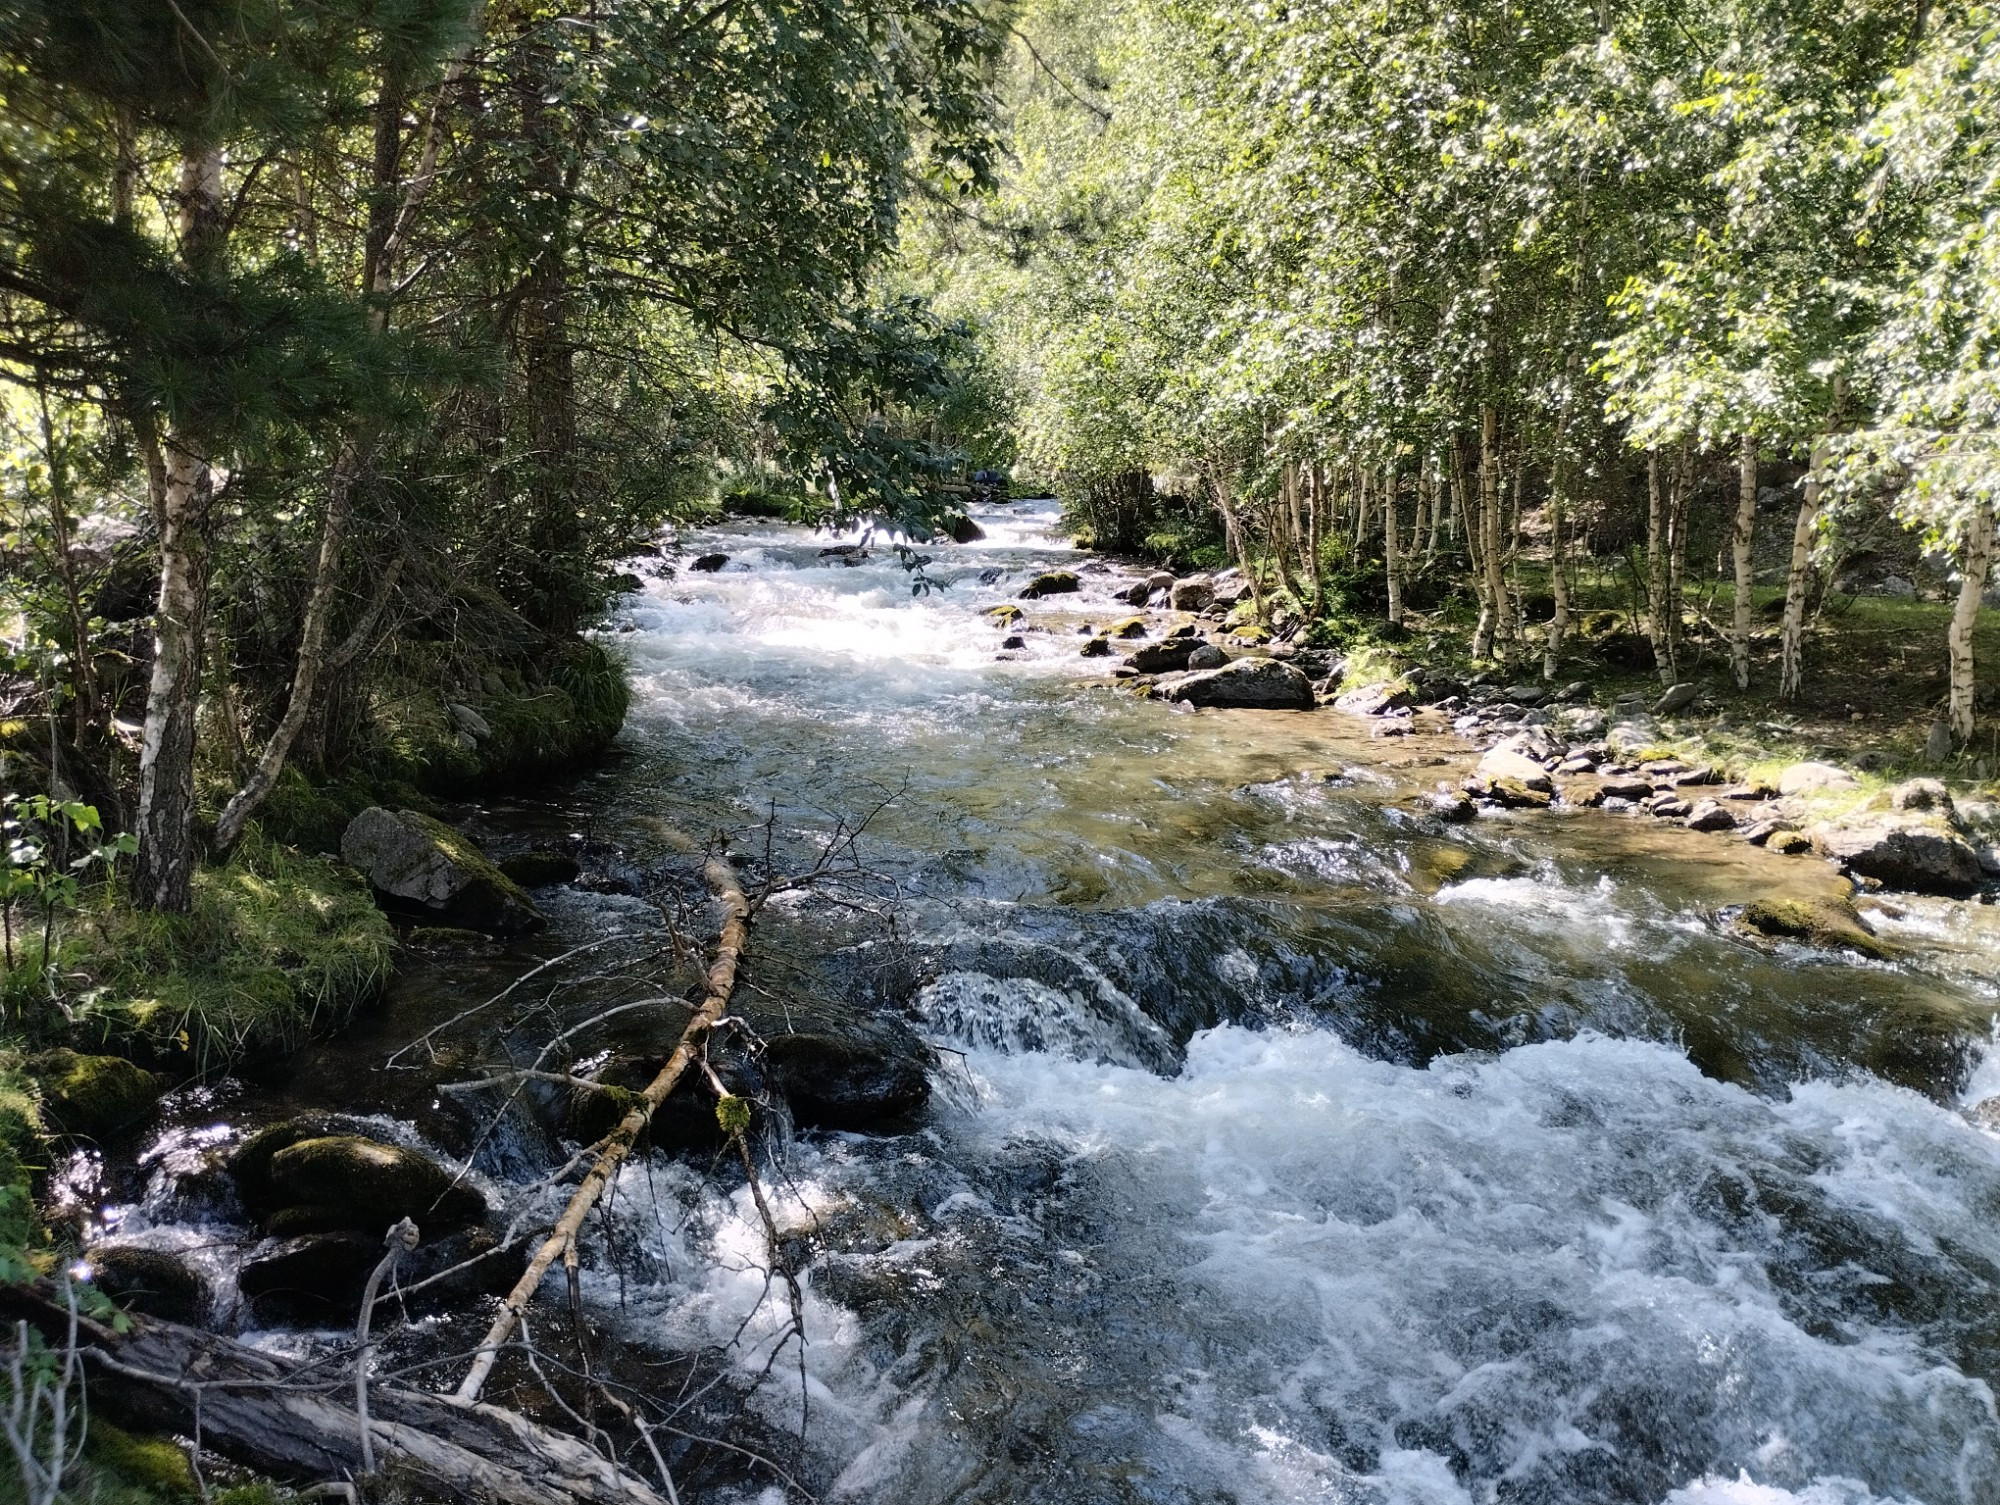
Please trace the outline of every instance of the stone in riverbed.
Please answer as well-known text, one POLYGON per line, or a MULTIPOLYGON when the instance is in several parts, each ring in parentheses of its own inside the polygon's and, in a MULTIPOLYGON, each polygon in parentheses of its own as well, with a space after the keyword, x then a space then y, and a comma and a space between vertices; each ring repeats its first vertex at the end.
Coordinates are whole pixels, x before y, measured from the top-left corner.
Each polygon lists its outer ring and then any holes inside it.
POLYGON ((1188 705, 1224 708, 1312 710, 1316 703, 1310 680, 1294 666, 1270 659, 1242 659, 1218 669, 1192 672, 1159 682, 1151 692, 1155 698, 1188 705))
POLYGON ((1857 788, 1857 781, 1847 771, 1831 764, 1808 761, 1789 766, 1780 773, 1778 785, 1779 793, 1785 796, 1828 790, 1842 790, 1857 788))
POLYGON ((984 614, 995 619, 996 623, 1003 627, 1012 627, 1024 616, 1022 609, 1010 602, 986 608, 984 614))
POLYGON ((1717 801, 1711 798, 1697 802, 1685 821, 1690 830, 1708 832, 1721 831, 1734 829, 1736 822, 1735 817, 1717 801))
POLYGON ((1100 635, 1090 638, 1079 651, 1080 656, 1088 658, 1112 656, 1114 651, 1109 638, 1100 635))
POLYGON ((1210 606, 1215 596, 1213 583, 1209 576, 1198 575, 1174 581, 1170 589, 1170 603, 1173 609, 1180 611, 1199 612, 1210 606))
POLYGON ((1742 929, 1768 937, 1799 940, 1818 946, 1851 950, 1879 960, 1891 954, 1849 902, 1832 898, 1780 899, 1753 900, 1738 913, 1736 922, 1742 929))
POLYGON ((717 572, 726 566, 730 557, 722 553, 710 553, 699 556, 690 563, 690 568, 699 572, 717 572))
POLYGON ((1601 786, 1605 798, 1615 798, 1630 801, 1641 801, 1650 798, 1654 791, 1650 780, 1627 775, 1606 778, 1601 786))
POLYGON ((580 874, 580 868, 575 859, 566 854, 543 849, 539 849, 504 858, 497 865, 502 873, 525 888, 557 886, 574 883, 580 874))
POLYGON ((1939 823, 1915 817, 1868 817, 1854 823, 1826 823, 1812 829, 1813 848, 1839 862, 1848 872, 1876 880, 1893 889, 1960 897, 1976 889, 1984 877, 1976 851, 1962 838, 1939 823))
POLYGON ((1187 657, 1186 668, 1192 671, 1202 671, 1222 668, 1231 663, 1228 654, 1220 648, 1207 642, 1197 642, 1187 657))
POLYGON ((480 1222, 488 1211, 483 1196, 421 1151, 347 1131, 354 1121, 327 1114, 307 1114, 269 1126, 250 1137, 229 1156, 228 1167, 246 1207, 275 1231, 290 1233, 349 1230, 380 1236, 399 1217, 410 1216, 429 1238, 431 1232, 480 1222))
POLYGON ((1136 639, 1145 637, 1147 624, 1141 617, 1130 617, 1112 625, 1107 631, 1109 636, 1122 639, 1136 639))
POLYGON ((93 1138, 109 1135, 147 1115, 163 1093, 162 1083, 151 1073, 120 1057, 82 1054, 65 1048, 33 1056, 26 1065, 40 1087, 44 1120, 52 1131, 67 1136, 93 1138))
POLYGON ((1554 787, 1549 775, 1540 762, 1528 756, 1517 747, 1502 743, 1484 754, 1474 770, 1473 779, 1489 793, 1501 782, 1511 780, 1530 790, 1545 794, 1551 793, 1554 787))
POLYGON ((1894 810, 1901 812, 1934 814, 1950 825, 1959 826, 1958 813, 1951 795, 1943 782, 1932 778, 1917 778, 1898 785, 1890 791, 1890 802, 1894 810))
POLYGON ((125 1309, 187 1325, 204 1325, 211 1311, 210 1289, 205 1277, 172 1251, 135 1244, 100 1244, 86 1251, 86 1260, 91 1267, 93 1284, 125 1309))
POLYGON ((1010 650, 1023 649, 1027 646, 1025 637, 1017 634, 1005 638, 1001 646, 1003 650, 1010 650))
POLYGON ((1421 806, 1430 814, 1448 823, 1463 823, 1473 820, 1477 813, 1477 806, 1464 792, 1455 790, 1439 790, 1426 793, 1420 799, 1421 806))
POLYGON ((1678 819, 1691 815, 1693 807, 1688 801, 1670 795, 1657 797, 1646 806, 1649 812, 1657 818, 1666 819, 1678 819))
POLYGON ((1417 704, 1415 693, 1398 681, 1391 680, 1350 690, 1337 697, 1333 703, 1335 709, 1357 716, 1379 716, 1392 711, 1410 708, 1417 704))
POLYGON ((1075 592, 1081 587, 1077 575, 1069 571, 1058 570, 1046 572, 1036 576, 1018 593, 1022 599, 1037 599, 1051 595, 1075 592))
POLYGON ((1157 674, 1183 671, 1189 668, 1191 655, 1198 647, 1207 647, 1194 638, 1171 638, 1141 647, 1125 659, 1125 664, 1141 674, 1157 674))
POLYGON ((371 807, 358 814, 342 834, 341 858, 365 876, 388 908, 439 919, 445 923, 503 936, 521 935, 541 928, 545 922, 524 890, 481 853, 466 836, 442 822, 413 811, 371 807))
POLYGON ((1772 833, 1764 842, 1766 850, 1785 856, 1801 856, 1810 853, 1813 849, 1811 840, 1802 833, 1791 830, 1779 830, 1772 833))

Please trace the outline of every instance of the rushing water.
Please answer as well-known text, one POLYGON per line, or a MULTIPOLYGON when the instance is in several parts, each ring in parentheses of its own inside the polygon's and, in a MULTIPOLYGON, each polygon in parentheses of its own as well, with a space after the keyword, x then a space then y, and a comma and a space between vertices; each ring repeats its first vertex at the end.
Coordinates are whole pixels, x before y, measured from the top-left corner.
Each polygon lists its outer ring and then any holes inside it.
MULTIPOLYGON (((982 513, 986 542, 937 552, 921 594, 891 551, 854 566, 819 554, 829 541, 774 523, 731 524, 690 542, 731 556, 724 570, 656 581, 625 604, 622 643, 638 686, 624 760, 548 817, 637 843, 657 817, 797 853, 890 794, 861 848, 914 972, 893 1001, 946 1051, 925 1121, 901 1136, 808 1135, 789 1146, 778 1214, 806 1249, 808 1472, 827 1498, 874 1502, 1714 1502, 2000 1501, 2000 1144, 1958 1111, 1989 1087, 1994 909, 1917 901, 1878 921, 1913 957, 1894 966, 1736 938, 1715 912, 1771 890, 1839 890, 1822 866, 1600 812, 1491 816, 1454 829, 1412 815, 1411 792, 1465 764, 1449 738, 1379 741, 1338 713, 1177 712, 1114 689, 1075 631, 1129 614, 1109 593, 1131 577, 1070 551, 1036 504, 982 513), (1050 563, 1084 569, 1083 592, 1028 604, 1027 648, 1007 653, 986 609, 1050 563)), ((759 1368, 779 1328, 747 1191, 719 1192, 700 1166, 631 1169, 617 1200, 622 1260, 585 1281, 584 1297, 643 1346, 741 1339, 743 1369, 759 1368)), ((759 921, 759 954, 818 951, 864 972, 890 921, 809 900, 759 921)), ((631 902, 577 895, 558 901, 559 945, 637 920, 631 902)), ((758 1392, 774 1428, 798 1423, 798 1378, 758 1392)))

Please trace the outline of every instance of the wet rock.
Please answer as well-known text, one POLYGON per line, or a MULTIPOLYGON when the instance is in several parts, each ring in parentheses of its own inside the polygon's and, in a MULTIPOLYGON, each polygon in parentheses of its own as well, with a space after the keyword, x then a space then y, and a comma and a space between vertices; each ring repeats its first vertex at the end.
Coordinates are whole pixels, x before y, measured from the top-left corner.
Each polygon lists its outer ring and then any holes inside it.
POLYGON ((767 1041, 764 1062, 796 1123, 802 1127, 854 1132, 877 1131, 895 1126, 924 1107, 929 1098, 928 1053, 919 1042, 883 1025, 870 1033, 851 1028, 838 1035, 799 1033, 781 1035, 767 1041))
POLYGON ((1982 870, 1988 877, 2000 877, 2000 844, 1988 843, 1977 847, 1976 852, 1977 859, 1982 870))
POLYGON ((1358 716, 1379 716, 1391 711, 1411 708, 1417 703, 1415 694, 1401 682, 1392 680, 1350 690, 1337 697, 1333 703, 1335 709, 1358 716))
POLYGON ((1107 631, 1109 636, 1121 639, 1138 639, 1146 636, 1147 625, 1143 618, 1130 617, 1112 625, 1107 631))
POLYGON ((447 717, 455 728, 479 741, 489 739, 493 734, 491 725, 482 715, 471 707, 460 702, 447 701, 447 717))
POLYGON ((1977 889, 1983 876, 1976 852, 1962 837, 1940 825, 1918 818, 1879 817, 1851 823, 1829 823, 1815 827, 1811 833, 1814 849, 1840 863, 1848 872, 1877 880, 1889 888, 1959 897, 1977 889))
POLYGON ((1484 790, 1486 797, 1505 808, 1546 809, 1554 802, 1551 789, 1533 787, 1520 778, 1502 777, 1488 781, 1484 790))
POLYGON ((1609 727, 1604 712, 1588 707, 1572 707, 1557 712, 1554 725, 1567 736, 1574 739, 1586 739, 1603 736, 1609 727))
POLYGON ((1212 580, 1207 576, 1199 575, 1175 581, 1170 590, 1170 604, 1174 610, 1194 612, 1199 612, 1209 607, 1214 601, 1215 591, 1212 580))
POLYGON ((1197 647, 1208 647, 1192 638, 1171 638, 1141 647, 1125 659, 1125 664, 1140 673, 1153 674, 1180 672, 1189 668, 1191 656, 1197 647))
POLYGON ((1725 786, 1717 792, 1717 798, 1739 802, 1761 802, 1776 798, 1779 793, 1774 786, 1761 782, 1725 786))
POLYGON ((1475 818, 1478 811, 1474 801, 1461 791, 1449 790, 1427 792, 1420 800, 1421 806, 1431 815, 1449 823, 1465 823, 1475 818))
POLYGON ((1633 801, 1640 801, 1652 797, 1654 790, 1650 780, 1632 776, 1615 776, 1606 778, 1601 785, 1604 797, 1633 801))
POLYGON ((162 1094, 162 1083, 151 1073, 120 1057, 82 1054, 66 1048, 35 1055, 27 1064, 29 1073, 37 1079, 41 1090, 43 1118, 49 1129, 65 1136, 93 1138, 108 1136, 148 1115, 162 1094))
POLYGON ((1672 785, 1677 788, 1685 788, 1706 786, 1716 782, 1715 770, 1706 766, 1698 765, 1690 767, 1684 767, 1670 776, 1672 785))
POLYGON ((1814 850, 1811 840, 1802 833, 1791 830, 1779 830, 1772 833, 1764 843, 1766 850, 1785 856, 1803 856, 1814 850))
POLYGON ((1057 570, 1042 573, 1034 577, 1018 594, 1023 599, 1039 599, 1050 595, 1072 593, 1079 589, 1079 578, 1071 571, 1057 570))
POLYGON ((341 858, 366 876, 387 907, 438 918, 448 924, 505 936, 529 933, 546 923, 523 889, 482 854, 466 836, 442 822, 413 811, 371 807, 359 813, 343 832, 341 858))
POLYGON ((1591 757, 1579 756, 1572 756, 1562 760, 1554 771, 1559 775, 1570 776, 1590 773, 1596 766, 1597 760, 1591 757))
POLYGON ((1145 606, 1150 599, 1152 592, 1148 581, 1139 581, 1123 591, 1116 593, 1117 597, 1135 606, 1145 606))
POLYGON ((493 939, 485 933, 461 928, 437 926, 417 926, 411 928, 404 938, 404 944, 415 950, 445 953, 484 950, 493 946, 493 939))
MULTIPOLYGON (((392 1219, 376 1232, 343 1231, 296 1236, 267 1247, 246 1261, 238 1276, 238 1288, 260 1322, 321 1326, 351 1324, 358 1313, 367 1278, 384 1254, 383 1236, 392 1219)), ((401 1260, 397 1279, 405 1288, 451 1269, 454 1273, 411 1300, 417 1310, 453 1309, 483 1296, 505 1293, 525 1268, 529 1250, 525 1241, 505 1250, 483 1229, 434 1236, 419 1224, 421 1243, 401 1260)))
POLYGON ((1193 671, 1203 671, 1224 668, 1230 661, 1228 654, 1216 645, 1198 641, 1193 647, 1186 660, 1186 669, 1193 671))
POLYGON ((269 1126, 246 1140, 229 1158, 228 1167, 246 1207, 255 1216, 288 1232, 351 1230, 379 1233, 405 1215, 429 1232, 478 1222, 487 1214, 484 1198, 424 1153, 348 1131, 351 1121, 335 1115, 307 1114, 269 1126))
POLYGON ((1654 817, 1664 819, 1679 819, 1689 816, 1694 808, 1689 801, 1673 796, 1659 796, 1645 806, 1654 817))
POLYGON ((1079 652, 1080 656, 1088 658, 1113 656, 1114 651, 1110 640, 1103 636, 1094 636, 1082 646, 1079 652))
POLYGON ((1790 796, 1827 790, 1840 790, 1857 788, 1857 781, 1846 770, 1830 764, 1808 761, 1789 766, 1779 774, 1778 788, 1781 795, 1790 796))
POLYGON ((1473 779, 1489 793, 1502 781, 1513 781, 1530 790, 1546 794, 1552 792, 1554 787, 1549 774, 1539 761, 1529 756, 1517 747, 1503 743, 1486 752, 1475 767, 1473 779))
POLYGON ((701 572, 717 572, 724 568, 730 560, 728 555, 721 553, 709 553, 697 557, 689 564, 691 569, 701 572))
POLYGON ((1017 634, 1010 636, 1003 640, 1002 646, 1003 650, 1011 650, 1024 649, 1027 645, 1025 637, 1017 634))
POLYGON ((1745 905, 1735 917, 1739 928, 1768 937, 1799 940, 1818 946, 1851 950, 1872 958, 1886 958, 1890 953, 1850 903, 1838 898, 1764 898, 1745 905))
POLYGON ((963 545, 981 541, 987 536, 983 528, 968 516, 960 514, 953 517, 947 525, 946 531, 953 542, 963 545))
POLYGON ((1672 715, 1692 705, 1701 692, 1701 687, 1695 682, 1681 682, 1668 687, 1652 707, 1652 713, 1657 716, 1672 715))
POLYGON ((84 1256, 93 1273, 93 1284, 127 1310, 187 1325, 204 1325, 213 1307, 210 1288, 205 1278, 178 1255, 167 1250, 136 1244, 110 1243, 93 1246, 84 1256))
POLYGON ((1736 818, 1719 802, 1711 797, 1696 803, 1685 821, 1690 830, 1708 832, 1732 830, 1736 825, 1736 818))
MULTIPOLYGON (((857 565, 866 561, 869 556, 869 550, 862 545, 849 543, 820 549, 818 556, 823 559, 831 558, 845 565, 857 565)), ((993 583, 982 576, 982 583, 993 583)), ((997 570, 994 575, 998 578, 997 570)))
POLYGON ((567 854, 546 850, 535 850, 505 858, 497 864, 503 875, 525 888, 545 887, 573 883, 580 874, 579 864, 567 854))
POLYGON ((1311 710, 1316 704, 1310 681, 1299 669, 1273 659, 1242 659, 1217 669, 1191 672, 1157 684, 1152 692, 1156 698, 1189 705, 1223 708, 1311 710))
POLYGON ((1020 621, 1024 614, 1021 608, 1010 603, 1006 603, 987 608, 984 614, 995 619, 998 625, 1005 627, 1011 627, 1020 621))
POLYGON ((1931 778, 1916 778, 1895 786, 1890 792, 1890 802, 1893 809, 1900 812, 1934 814, 1950 825, 1958 826, 1958 813, 1950 793, 1941 781, 1931 778))

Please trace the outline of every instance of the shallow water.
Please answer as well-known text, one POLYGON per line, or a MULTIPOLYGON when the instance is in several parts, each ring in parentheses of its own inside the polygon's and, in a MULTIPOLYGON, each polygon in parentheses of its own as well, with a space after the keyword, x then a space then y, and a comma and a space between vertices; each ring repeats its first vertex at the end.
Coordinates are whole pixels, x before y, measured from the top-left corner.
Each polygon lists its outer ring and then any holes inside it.
MULTIPOLYGON (((777 1210, 807 1265, 806 1474, 826 1498, 876 1502, 1623 1501, 1679 1505, 2000 1501, 2000 1145, 1957 1110, 1994 1089, 1996 909, 1918 899, 1879 924, 1910 953, 1893 966, 1735 938, 1716 912, 1764 893, 1842 890, 1824 866, 1598 811, 1491 816, 1454 828, 1413 815, 1410 795, 1470 761, 1455 738, 1381 740, 1339 713, 1178 712, 1116 689, 1076 633, 1132 614, 1109 593, 1132 577, 1067 548, 1045 503, 982 512, 984 543, 934 549, 924 594, 889 550, 854 568, 819 554, 832 540, 773 523, 735 523, 687 541, 730 564, 653 583, 620 612, 637 693, 621 759, 554 803, 489 813, 497 828, 577 829, 636 851, 668 850, 657 824, 731 832, 746 863, 802 866, 836 826, 867 814, 865 909, 810 898, 760 919, 750 985, 842 988, 898 1007, 947 1050, 926 1119, 902 1136, 806 1135, 788 1146, 777 1210), (1023 651, 982 613, 1049 564, 1083 570, 1083 592, 1030 603, 1023 651)), ((664 1161, 624 1175, 613 1221, 621 1257, 585 1280, 585 1301, 632 1344, 664 1350, 740 1338, 735 1364, 755 1372, 779 1333, 748 1194, 664 1161)), ((478 961, 444 969, 285 1090, 285 1103, 351 1101, 359 1069, 505 969, 478 961)), ((651 919, 629 899, 565 895, 542 955, 651 919)), ((773 1429, 798 1425, 798 1380, 757 1392, 773 1429)))

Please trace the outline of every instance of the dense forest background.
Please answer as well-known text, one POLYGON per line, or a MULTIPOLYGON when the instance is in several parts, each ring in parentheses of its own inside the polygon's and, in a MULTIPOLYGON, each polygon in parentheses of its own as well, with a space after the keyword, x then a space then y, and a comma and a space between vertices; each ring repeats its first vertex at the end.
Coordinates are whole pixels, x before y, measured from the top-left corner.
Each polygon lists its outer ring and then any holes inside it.
MULTIPOLYGON (((1256 589, 1253 630, 1334 643, 1425 629, 1431 649, 1552 677, 1599 639, 1669 683, 1710 661, 1772 703, 1810 691, 1813 629, 1843 591, 1941 606, 1895 619, 1895 650, 1959 748, 1977 734, 1976 617, 1994 548, 2000 18, 1990 7, 1804 0, 1485 6, 917 0, 799 3, 14 0, 0 28, 8 68, 0 193, 0 366, 4 366, 8 786, 89 808, 127 841, 132 896, 153 910, 185 909, 201 854, 226 855, 250 827, 313 846, 383 788, 443 792, 563 766, 616 731, 625 686, 588 629, 661 524, 730 508, 824 522, 866 517, 920 539, 952 525, 968 470, 998 465, 1059 492, 1096 545, 1185 567, 1245 565, 1256 589)), ((49 806, 14 812, 47 845, 49 806)))

